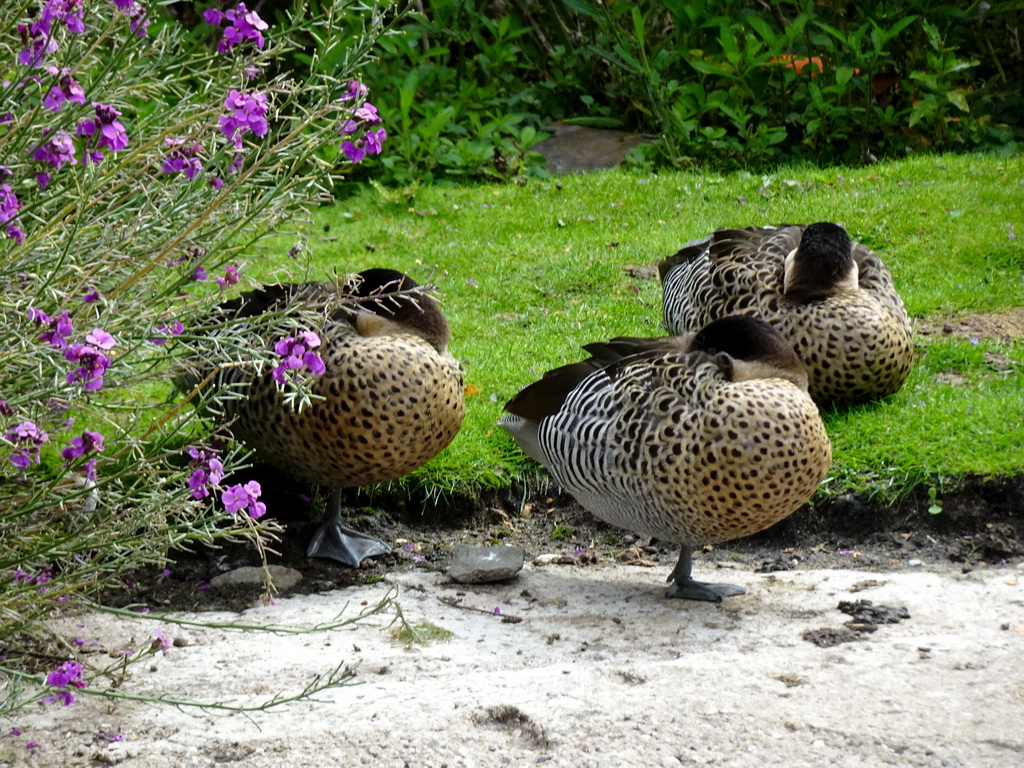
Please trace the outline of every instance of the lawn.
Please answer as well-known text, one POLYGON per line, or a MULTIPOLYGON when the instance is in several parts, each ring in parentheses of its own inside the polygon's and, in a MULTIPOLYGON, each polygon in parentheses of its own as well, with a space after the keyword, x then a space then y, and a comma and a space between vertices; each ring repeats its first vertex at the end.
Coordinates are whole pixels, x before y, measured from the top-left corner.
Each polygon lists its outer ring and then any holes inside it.
POLYGON ((453 331, 451 349, 466 368, 467 416, 463 431, 443 454, 405 481, 438 493, 470 493, 482 487, 503 487, 537 470, 494 423, 509 396, 550 368, 579 358, 581 344, 617 335, 662 335, 660 285, 651 267, 686 241, 720 227, 828 220, 840 222, 858 239, 883 256, 918 328, 919 362, 903 390, 883 401, 823 414, 834 444, 834 467, 825 492, 861 490, 892 498, 922 483, 940 487, 966 474, 995 475, 1019 474, 1024 467, 1024 341, 983 334, 975 337, 941 332, 943 321, 1021 306, 1024 288, 1024 237, 1024 160, 990 155, 920 157, 866 168, 785 167, 768 176, 740 173, 724 176, 683 173, 643 174, 620 170, 505 186, 428 187, 411 190, 360 188, 302 225, 313 255, 311 264, 269 256, 259 277, 269 279, 314 277, 379 265, 405 270, 422 280, 438 280, 453 331))

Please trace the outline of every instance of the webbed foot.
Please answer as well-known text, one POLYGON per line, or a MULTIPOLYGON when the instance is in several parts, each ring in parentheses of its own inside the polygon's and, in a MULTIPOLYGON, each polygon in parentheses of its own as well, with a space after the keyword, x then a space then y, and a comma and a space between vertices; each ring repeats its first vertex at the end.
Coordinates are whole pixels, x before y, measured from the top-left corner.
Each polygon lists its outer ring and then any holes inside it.
POLYGON ((696 600, 716 603, 720 603, 724 597, 728 597, 745 594, 747 589, 738 585, 705 583, 694 580, 691 575, 692 565, 692 550, 684 544, 677 564, 668 577, 668 581, 672 583, 666 593, 667 598, 696 600))
POLYGON ((722 602, 723 597, 728 597, 745 594, 747 589, 738 585, 726 584, 716 584, 699 582, 692 579, 675 581, 668 589, 666 593, 666 598, 675 598, 704 601, 717 603, 722 602))
POLYGON ((328 506, 328 517, 316 532, 307 546, 307 556, 333 559, 349 567, 358 568, 363 559, 389 553, 391 548, 381 540, 342 525, 341 520, 341 490, 336 490, 333 494, 328 506))

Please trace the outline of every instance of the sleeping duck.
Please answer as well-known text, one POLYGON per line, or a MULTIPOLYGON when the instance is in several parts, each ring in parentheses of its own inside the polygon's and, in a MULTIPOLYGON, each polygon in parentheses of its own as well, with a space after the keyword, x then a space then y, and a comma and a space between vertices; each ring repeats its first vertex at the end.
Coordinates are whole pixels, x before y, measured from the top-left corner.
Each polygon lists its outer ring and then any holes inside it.
POLYGON ((807 377, 803 365, 781 335, 765 322, 749 316, 730 316, 713 322, 696 334, 656 339, 622 338, 586 346, 591 358, 550 371, 510 400, 498 424, 508 431, 523 451, 548 468, 555 481, 574 495, 581 505, 610 524, 683 545, 681 555, 669 578, 668 597, 719 602, 725 597, 744 593, 742 586, 700 583, 691 577, 692 549, 705 544, 726 541, 756 533, 785 518, 807 501, 826 475, 831 462, 831 447, 816 406, 807 393, 807 377))
POLYGON ((819 403, 837 400, 858 401, 895 393, 908 377, 913 361, 912 329, 904 305, 895 289, 889 271, 875 253, 851 240, 843 228, 829 222, 806 225, 722 230, 686 244, 677 254, 659 263, 663 292, 663 321, 672 333, 692 332, 718 318, 733 314, 757 315, 772 324, 793 347, 807 368, 810 395, 819 403))
POLYGON ((241 386, 239 396, 224 398, 222 404, 233 436, 254 450, 260 458, 301 481, 333 488, 326 520, 308 545, 308 556, 331 558, 356 568, 364 558, 389 552, 386 543, 341 525, 342 489, 389 481, 407 474, 430 460, 451 442, 463 423, 464 399, 461 366, 448 352, 449 326, 435 299, 419 291, 413 279, 390 269, 371 269, 358 274, 354 287, 327 282, 268 286, 245 294, 221 307, 225 319, 237 319, 279 310, 286 305, 307 307, 318 321, 324 373, 311 379, 312 402, 298 412, 287 405, 270 372, 254 378, 238 369, 228 369, 219 376, 218 387, 241 386))

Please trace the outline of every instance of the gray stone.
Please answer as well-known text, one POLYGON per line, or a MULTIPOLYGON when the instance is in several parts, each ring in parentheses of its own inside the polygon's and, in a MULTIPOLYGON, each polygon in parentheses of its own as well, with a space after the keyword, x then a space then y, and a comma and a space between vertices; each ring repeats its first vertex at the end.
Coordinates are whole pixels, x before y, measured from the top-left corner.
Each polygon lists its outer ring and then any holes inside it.
MULTIPOLYGON (((262 567, 252 566, 243 566, 212 578, 209 583, 215 588, 237 585, 262 585, 264 581, 264 573, 262 567)), ((278 565, 270 565, 268 568, 275 587, 281 591, 285 591, 297 585, 302 580, 302 574, 294 569, 278 565)))
POLYGON ((523 567, 526 555, 522 548, 510 546, 488 546, 480 547, 469 545, 458 545, 454 551, 448 574, 453 580, 463 583, 486 583, 507 580, 515 577, 523 567))

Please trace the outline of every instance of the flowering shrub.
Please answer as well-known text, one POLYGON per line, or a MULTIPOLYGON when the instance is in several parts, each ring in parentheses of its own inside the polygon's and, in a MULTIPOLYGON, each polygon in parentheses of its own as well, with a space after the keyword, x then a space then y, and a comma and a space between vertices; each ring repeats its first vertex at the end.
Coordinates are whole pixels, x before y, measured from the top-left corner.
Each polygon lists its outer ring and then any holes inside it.
MULTIPOLYGON (((200 28, 190 33, 160 14, 162 6, 150 0, 33 0, 0 19, 0 238, 0 635, 7 671, 20 667, 19 639, 41 634, 40 620, 69 598, 121 584, 132 569, 165 567, 173 545, 251 537, 259 549, 278 529, 260 499, 259 484, 222 486, 245 455, 220 443, 197 411, 169 397, 169 373, 178 360, 199 356, 214 368, 237 368, 253 357, 244 337, 220 329, 211 336, 213 308, 240 279, 259 242, 279 235, 303 208, 323 198, 339 175, 367 154, 380 152, 386 134, 355 75, 384 26, 385 4, 334 3, 332 22, 366 30, 349 48, 343 65, 322 66, 314 54, 308 72, 269 77, 270 63, 293 41, 330 26, 312 14, 274 29, 242 3, 209 9, 200 28)), ((281 352, 266 348, 253 366, 281 367, 280 385, 323 371, 313 334, 305 335, 298 318, 277 317, 274 335, 293 345, 281 352)), ((87 672, 71 660, 45 679, 61 703, 68 705, 87 672)), ((0 713, 18 705, 10 696, 0 713)), ((247 333, 262 320, 249 318, 247 333)))

